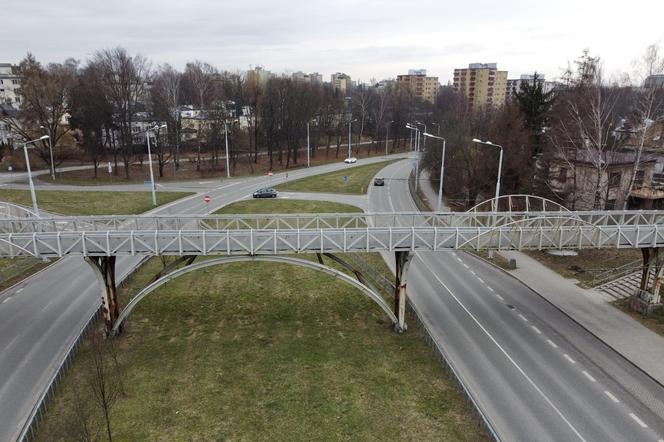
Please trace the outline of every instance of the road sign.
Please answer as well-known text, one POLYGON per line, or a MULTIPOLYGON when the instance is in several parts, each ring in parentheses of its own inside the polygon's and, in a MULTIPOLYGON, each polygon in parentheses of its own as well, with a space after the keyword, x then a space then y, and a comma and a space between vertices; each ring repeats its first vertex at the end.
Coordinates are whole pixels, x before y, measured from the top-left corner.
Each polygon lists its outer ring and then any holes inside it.
POLYGON ((272 171, 269 171, 268 174, 269 177, 272 177, 273 175, 272 171))
POLYGON ((108 162, 108 173, 111 174, 112 172, 112 166, 111 162, 108 162))
POLYGON ((347 183, 349 179, 350 178, 346 175, 342 177, 344 178, 343 179, 344 183, 347 183))
POLYGON ((211 200, 210 196, 209 195, 205 195, 204 198, 205 203, 208 204, 211 200))

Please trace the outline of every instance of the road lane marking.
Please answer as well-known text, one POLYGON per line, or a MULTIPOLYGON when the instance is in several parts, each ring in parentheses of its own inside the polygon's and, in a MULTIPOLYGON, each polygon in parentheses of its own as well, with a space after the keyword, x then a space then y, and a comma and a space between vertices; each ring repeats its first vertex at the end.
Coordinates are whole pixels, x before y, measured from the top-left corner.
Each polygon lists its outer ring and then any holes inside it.
POLYGON ((487 285, 488 290, 492 291, 493 293, 494 289, 492 287, 487 285))
POLYGON ((614 403, 618 403, 620 402, 612 393, 607 390, 604 391, 604 392, 614 403))
POLYGON ((523 321, 528 322, 528 320, 524 315, 520 314, 517 315, 523 320, 523 321))
POLYGON ((7 302, 12 299, 12 296, 10 296, 8 297, 2 301, 2 305, 3 304, 7 302))
POLYGON ((548 339, 547 338, 547 342, 554 348, 558 348, 557 344, 555 344, 552 340, 548 339))
POLYGON ((474 276, 476 276, 475 272, 471 270, 470 269, 470 273, 474 276))
POLYGON ((17 290, 16 291, 17 294, 22 292, 24 289, 24 287, 22 287, 17 290))
POLYGON ((637 416, 633 413, 630 412, 629 415, 632 419, 636 421, 642 428, 648 428, 648 426, 637 416))
POLYGON ((497 294, 495 295, 499 300, 504 301, 504 299, 501 295, 497 294))
POLYGON ((544 400, 556 413, 565 423, 570 429, 580 440, 585 442, 586 440, 565 416, 562 412, 530 377, 498 342, 493 336, 465 306, 459 299, 439 277, 425 260, 419 259, 432 275, 451 296, 455 301, 488 337, 504 355, 508 360, 527 381, 544 400))
POLYGON ((569 356, 568 354, 564 354, 563 356, 571 363, 574 364, 576 363, 574 359, 569 356))
POLYGON ((463 266, 467 269, 469 269, 469 266, 468 265, 464 263, 463 266))
POLYGON ((531 327, 536 333, 541 335, 542 334, 541 330, 536 327, 537 326, 531 325, 531 327))
POLYGON ((582 370, 582 372, 590 381, 595 382, 596 382, 596 379, 586 371, 584 370, 582 370))
POLYGON ((478 281, 482 283, 483 285, 484 283, 484 282, 482 278, 478 277, 477 276, 478 281))
POLYGON ((460 262, 462 263, 463 262, 461 258, 457 257, 456 259, 460 262))

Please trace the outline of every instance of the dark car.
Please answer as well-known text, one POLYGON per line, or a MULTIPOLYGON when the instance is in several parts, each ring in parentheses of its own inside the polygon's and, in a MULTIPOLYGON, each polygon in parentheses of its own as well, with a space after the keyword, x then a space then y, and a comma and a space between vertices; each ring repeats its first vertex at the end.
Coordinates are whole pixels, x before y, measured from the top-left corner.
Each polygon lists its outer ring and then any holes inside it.
POLYGON ((277 191, 273 188, 263 188, 259 189, 253 193, 253 198, 276 198, 277 196, 277 191))
POLYGON ((374 186, 384 186, 384 178, 378 177, 374 179, 374 186))

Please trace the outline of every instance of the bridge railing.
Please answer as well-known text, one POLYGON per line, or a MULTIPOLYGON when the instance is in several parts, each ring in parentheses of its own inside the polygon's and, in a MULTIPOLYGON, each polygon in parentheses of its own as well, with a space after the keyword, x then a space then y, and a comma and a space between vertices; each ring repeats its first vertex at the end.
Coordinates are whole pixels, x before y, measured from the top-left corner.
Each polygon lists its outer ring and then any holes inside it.
POLYGON ((10 217, 0 217, 0 232, 11 233, 85 231, 208 230, 229 230, 252 229, 260 230, 277 229, 328 229, 374 227, 492 227, 526 223, 531 220, 539 224, 564 225, 627 226, 645 226, 664 224, 664 211, 595 211, 573 212, 531 212, 458 212, 436 213, 407 212, 389 213, 341 213, 319 214, 258 214, 236 215, 177 215, 149 216, 133 215, 69 217, 48 217, 39 219, 10 217))
POLYGON ((386 227, 258 230, 252 229, 228 230, 184 230, 35 232, 0 234, 0 257, 30 256, 43 257, 60 257, 66 255, 101 256, 122 255, 237 255, 299 253, 398 251, 478 250, 492 250, 615 248, 664 247, 664 225, 639 226, 557 225, 539 224, 535 225, 512 225, 496 227, 386 227))

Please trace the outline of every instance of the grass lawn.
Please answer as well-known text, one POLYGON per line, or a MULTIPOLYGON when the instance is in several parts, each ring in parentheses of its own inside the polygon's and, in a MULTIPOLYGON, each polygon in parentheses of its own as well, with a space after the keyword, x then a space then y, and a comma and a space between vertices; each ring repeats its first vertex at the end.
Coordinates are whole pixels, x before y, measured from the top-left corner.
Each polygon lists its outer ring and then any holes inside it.
POLYGON ((543 251, 528 251, 524 253, 537 260, 541 263, 567 278, 576 278, 579 282, 581 286, 589 287, 592 282, 593 270, 608 270, 641 259, 641 252, 637 249, 583 249, 578 251, 578 256, 555 256, 543 251))
POLYGON ((664 336, 664 308, 660 308, 656 310, 649 316, 645 316, 631 309, 630 304, 630 298, 617 300, 610 303, 614 306, 638 321, 646 327, 659 334, 664 336))
POLYGON ((0 292, 3 291, 18 282, 37 272, 52 263, 54 261, 45 261, 29 256, 24 257, 8 258, 0 258, 0 292))
MULTIPOLYGON (((259 264, 236 264, 201 270, 173 281, 144 300, 134 311, 123 334, 116 342, 119 364, 124 375, 125 392, 112 408, 112 428, 116 440, 377 440, 389 435, 389 440, 487 440, 472 421, 467 404, 442 369, 415 326, 405 334, 394 334, 387 318, 377 306, 354 289, 318 272, 288 265, 263 263, 259 264)), ((85 388, 91 368, 88 346, 84 346, 56 395, 39 432, 38 440, 66 440, 75 426, 72 413, 76 401, 93 404, 85 388)), ((151 260, 120 293, 123 303, 162 266, 158 258, 151 260)))
MULTIPOLYGON (((202 269, 171 281, 143 300, 130 315, 123 334, 114 342, 124 390, 110 411, 114 440, 264 440, 287 441, 332 440, 420 440, 471 441, 489 440, 473 420, 469 406, 431 352, 417 326, 402 334, 393 333, 389 319, 372 301, 350 286, 330 276, 304 268, 275 263, 245 263, 202 269)), ((89 386, 92 371, 91 344, 87 339, 55 395, 36 436, 41 441, 78 439, 82 415, 92 430, 104 437, 100 407, 95 405, 89 386)), ((118 291, 122 306, 162 268, 161 258, 152 258, 118 291)), ((389 271, 377 253, 369 260, 380 273, 389 271)), ((310 208, 315 211, 338 211, 331 203, 317 203, 310 208)), ((239 202, 253 213, 253 204, 278 204, 280 200, 239 202)), ((301 255, 314 260, 315 255, 301 255)))
MULTIPOLYGON (((77 191, 37 191, 37 201, 40 209, 66 215, 99 215, 122 214, 135 214, 144 212, 152 209, 151 192, 99 192, 77 191)), ((32 207, 30 194, 29 190, 0 189, 0 200, 32 207)), ((178 192, 157 192, 157 205, 162 205, 190 195, 192 193, 178 192)))
POLYGON ((315 176, 292 181, 275 187, 282 191, 303 192, 317 192, 351 194, 365 194, 372 183, 371 180, 379 171, 395 161, 386 161, 362 166, 350 167, 337 171, 315 176), (348 176, 348 182, 344 182, 344 176, 348 176))
POLYGON ((215 212, 215 214, 238 214, 275 213, 285 214, 289 213, 332 213, 355 212, 361 212, 361 208, 345 204, 330 202, 286 199, 253 199, 235 202, 224 207, 215 212))

